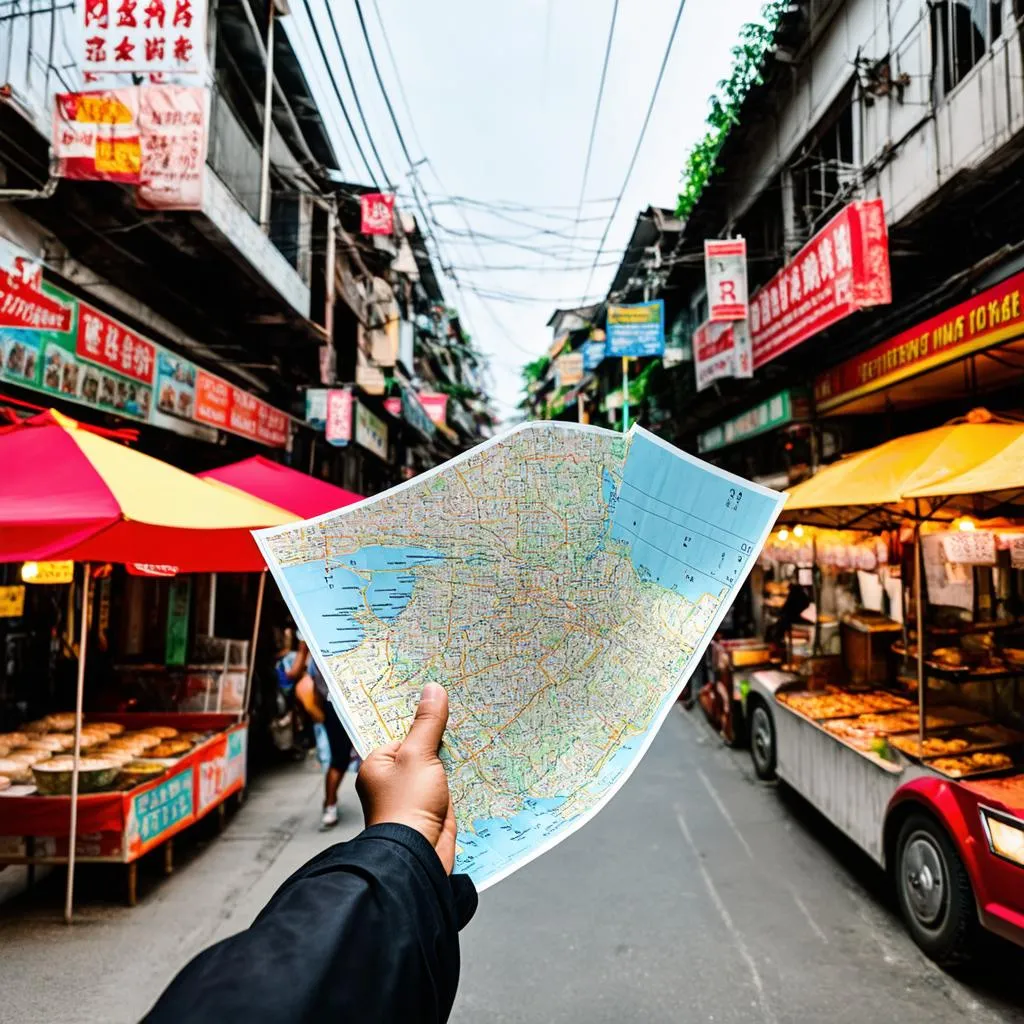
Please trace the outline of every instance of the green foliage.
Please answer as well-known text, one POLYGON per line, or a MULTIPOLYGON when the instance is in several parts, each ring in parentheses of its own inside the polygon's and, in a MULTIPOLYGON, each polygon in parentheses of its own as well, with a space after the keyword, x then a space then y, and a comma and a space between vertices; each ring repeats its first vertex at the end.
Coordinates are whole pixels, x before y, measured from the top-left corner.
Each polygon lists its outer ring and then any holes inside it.
POLYGON ((551 362, 550 356, 542 355, 541 357, 523 366, 521 373, 525 386, 539 382, 546 374, 551 362))
POLYGON ((682 175, 676 215, 684 219, 692 212, 712 175, 718 172, 718 156, 731 128, 738 123, 740 108, 750 89, 763 81, 761 73, 765 57, 772 44, 778 21, 790 0, 770 0, 763 8, 761 22, 746 23, 740 31, 739 43, 732 48, 733 66, 729 77, 720 81, 716 92, 709 100, 710 110, 707 120, 708 130, 688 154, 682 175))
POLYGON ((460 401, 482 397, 477 389, 460 383, 437 382, 434 386, 436 390, 460 401))

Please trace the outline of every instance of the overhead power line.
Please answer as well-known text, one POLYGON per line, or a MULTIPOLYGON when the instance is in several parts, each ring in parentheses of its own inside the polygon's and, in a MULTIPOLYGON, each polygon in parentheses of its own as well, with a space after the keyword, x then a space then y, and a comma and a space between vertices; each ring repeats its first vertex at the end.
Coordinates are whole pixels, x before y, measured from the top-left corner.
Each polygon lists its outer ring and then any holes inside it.
POLYGON ((367 140, 381 170, 382 175, 389 190, 393 188, 384 162, 377 148, 359 96, 333 12, 331 2, 324 3, 330 25, 342 63, 345 74, 350 87, 359 117, 365 131, 367 140))
POLYGON ((616 24, 619 5, 619 0, 613 0, 611 19, 592 122, 575 218, 574 239, 575 241, 575 230, 579 225, 588 181, 594 146, 608 71, 616 24))
POLYGON ((598 252, 594 259, 594 264, 590 271, 581 304, 589 291, 595 271, 609 233, 613 224, 633 172, 647 131, 673 47, 682 15, 686 5, 686 0, 680 0, 673 25, 646 113, 622 186, 616 199, 600 242, 598 252))
POLYGON ((373 184, 379 189, 380 185, 372 168, 360 141, 346 107, 336 80, 332 72, 332 66, 329 60, 318 29, 315 22, 309 0, 303 0, 303 4, 319 51, 323 62, 326 75, 333 89, 346 123, 353 138, 358 152, 373 184))

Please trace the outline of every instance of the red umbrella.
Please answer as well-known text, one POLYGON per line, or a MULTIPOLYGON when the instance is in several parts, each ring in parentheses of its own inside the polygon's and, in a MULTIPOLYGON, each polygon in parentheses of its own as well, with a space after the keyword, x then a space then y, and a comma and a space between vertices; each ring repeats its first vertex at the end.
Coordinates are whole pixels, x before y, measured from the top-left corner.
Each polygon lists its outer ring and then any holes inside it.
POLYGON ((362 496, 260 456, 257 456, 199 474, 203 478, 216 481, 286 510, 306 519, 336 510, 362 500, 362 496))

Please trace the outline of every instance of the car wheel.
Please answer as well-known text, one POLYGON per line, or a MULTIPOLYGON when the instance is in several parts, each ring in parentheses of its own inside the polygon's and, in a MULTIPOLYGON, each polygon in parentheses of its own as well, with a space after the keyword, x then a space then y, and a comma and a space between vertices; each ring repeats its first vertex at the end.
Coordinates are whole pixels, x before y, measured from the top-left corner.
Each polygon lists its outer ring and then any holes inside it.
POLYGON ((776 760, 775 735, 771 713, 765 705, 759 701, 753 708, 750 718, 750 746, 753 765, 757 778, 768 781, 775 778, 776 760))
POLYGON ((974 939, 979 928, 973 891, 965 866, 947 832, 926 814, 914 813, 903 824, 897 840, 895 864, 895 881, 902 914, 912 937, 927 956, 942 966, 952 966, 966 962, 973 955, 974 939))

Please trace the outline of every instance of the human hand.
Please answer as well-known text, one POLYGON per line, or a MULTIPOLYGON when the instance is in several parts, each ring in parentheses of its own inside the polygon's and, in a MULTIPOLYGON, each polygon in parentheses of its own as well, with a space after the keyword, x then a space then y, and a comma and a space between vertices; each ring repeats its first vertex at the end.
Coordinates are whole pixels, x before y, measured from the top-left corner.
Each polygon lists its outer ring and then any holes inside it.
POLYGON ((429 682, 423 690, 413 723, 404 741, 395 741, 374 750, 364 762, 357 777, 356 787, 363 809, 366 826, 385 823, 403 823, 421 833, 435 849, 447 873, 453 870, 455 855, 456 823, 445 773, 438 752, 448 719, 448 696, 443 686, 429 682))

